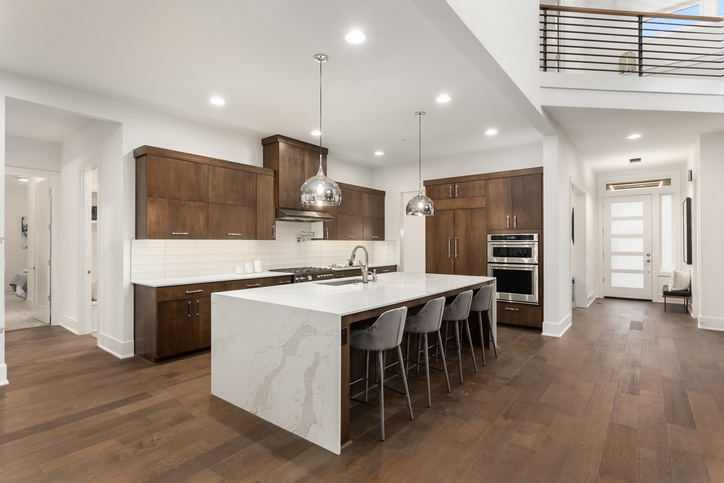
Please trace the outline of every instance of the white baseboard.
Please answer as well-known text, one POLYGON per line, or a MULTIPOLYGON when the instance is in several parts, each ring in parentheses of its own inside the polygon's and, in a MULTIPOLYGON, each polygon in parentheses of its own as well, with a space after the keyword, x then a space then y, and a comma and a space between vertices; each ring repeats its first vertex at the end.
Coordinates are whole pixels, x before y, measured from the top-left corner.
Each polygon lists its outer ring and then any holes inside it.
POLYGON ((99 331, 98 336, 98 347, 120 359, 130 358, 134 356, 134 341, 121 341, 99 331))
POLYGON ((0 364, 0 386, 9 384, 9 382, 7 378, 7 365, 5 364, 0 364))
POLYGON ((569 313, 564 319, 557 323, 547 322, 543 321, 543 326, 542 335, 552 337, 556 337, 560 338, 570 327, 572 324, 572 317, 569 313))
POLYGON ((708 317, 700 316, 698 320, 698 327, 702 329, 720 331, 724 331, 724 318, 708 317))
POLYGON ((64 314, 61 314, 61 319, 59 325, 74 334, 79 336, 79 333, 77 329, 78 325, 78 321, 64 314))
POLYGON ((590 307, 590 305, 594 303, 597 298, 597 289, 596 289, 588 295, 586 308, 590 307))

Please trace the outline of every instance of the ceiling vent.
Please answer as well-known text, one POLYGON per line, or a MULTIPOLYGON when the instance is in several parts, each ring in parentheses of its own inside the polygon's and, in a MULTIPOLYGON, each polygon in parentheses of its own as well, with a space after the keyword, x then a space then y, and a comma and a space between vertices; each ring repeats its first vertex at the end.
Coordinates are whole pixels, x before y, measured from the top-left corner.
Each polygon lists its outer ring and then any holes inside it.
POLYGON ((642 159, 640 158, 632 158, 628 161, 631 163, 640 163, 642 159))

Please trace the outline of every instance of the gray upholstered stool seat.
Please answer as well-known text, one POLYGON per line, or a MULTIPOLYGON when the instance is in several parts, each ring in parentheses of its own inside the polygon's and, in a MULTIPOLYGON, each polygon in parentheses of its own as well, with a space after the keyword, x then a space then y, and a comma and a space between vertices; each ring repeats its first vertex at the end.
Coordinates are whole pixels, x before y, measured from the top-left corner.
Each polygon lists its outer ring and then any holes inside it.
MULTIPOLYGON (((453 302, 444 308, 442 321, 446 322, 445 333, 445 343, 448 339, 448 322, 452 322, 454 326, 455 332, 454 339, 455 337, 457 351, 460 383, 463 383, 461 352, 460 327, 459 323, 462 322, 469 342, 473 361, 474 371, 477 372, 477 365, 474 353, 468 320, 473 296, 473 290, 468 290, 457 295, 453 302)), ((445 357, 444 351, 442 356, 445 357)))
POLYGON ((350 347, 365 351, 365 403, 367 398, 369 379, 369 351, 377 351, 377 364, 379 375, 381 434, 381 439, 385 441, 384 412, 384 379, 385 369, 384 354, 386 350, 396 349, 397 353, 404 390, 411 419, 414 419, 404 366, 404 361, 400 345, 404 334, 404 325, 407 312, 407 307, 396 308, 380 315, 373 325, 363 330, 352 331, 350 335, 350 347))
POLYGON ((484 367, 486 365, 485 354, 483 324, 483 317, 482 313, 485 312, 485 320, 490 334, 490 338, 492 343, 496 358, 498 357, 495 339, 493 336, 490 314, 490 310, 494 289, 493 285, 486 285, 477 291, 473 297, 470 311, 478 314, 479 325, 481 341, 481 349, 484 367))
MULTIPOLYGON (((417 315, 407 317, 404 330, 407 334, 407 348, 406 352, 407 358, 405 368, 406 372, 410 360, 409 341, 409 334, 412 333, 418 334, 418 347, 417 354, 414 361, 419 373, 419 363, 420 345, 423 346, 424 357, 425 377, 427 389, 428 407, 431 407, 430 370, 428 350, 429 350, 428 338, 428 334, 432 333, 436 333, 438 346, 442 347, 442 337, 440 331, 445 301, 444 297, 430 300, 417 315)), ((451 390, 445 358, 443 356, 442 361, 448 392, 451 392, 451 390)))

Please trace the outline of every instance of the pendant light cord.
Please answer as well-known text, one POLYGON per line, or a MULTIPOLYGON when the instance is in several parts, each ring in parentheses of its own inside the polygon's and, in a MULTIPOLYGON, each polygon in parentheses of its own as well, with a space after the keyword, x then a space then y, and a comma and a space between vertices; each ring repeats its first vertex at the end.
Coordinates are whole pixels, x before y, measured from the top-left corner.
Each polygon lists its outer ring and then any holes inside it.
POLYGON ((320 170, 322 170, 322 66, 323 62, 319 62, 320 68, 320 87, 319 102, 320 106, 319 107, 319 129, 320 133, 319 137, 320 159, 320 170))
POLYGON ((422 113, 418 113, 418 139, 419 167, 419 194, 422 195, 422 191, 421 170, 421 121, 422 113))

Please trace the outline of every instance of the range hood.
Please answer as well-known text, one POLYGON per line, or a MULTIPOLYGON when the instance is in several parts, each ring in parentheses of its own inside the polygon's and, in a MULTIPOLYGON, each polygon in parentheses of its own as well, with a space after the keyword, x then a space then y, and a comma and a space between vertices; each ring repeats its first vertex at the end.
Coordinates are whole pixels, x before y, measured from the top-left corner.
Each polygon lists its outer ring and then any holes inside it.
POLYGON ((333 221, 334 217, 325 212, 309 211, 299 210, 284 208, 277 208, 276 220, 280 221, 303 222, 316 222, 333 221))

